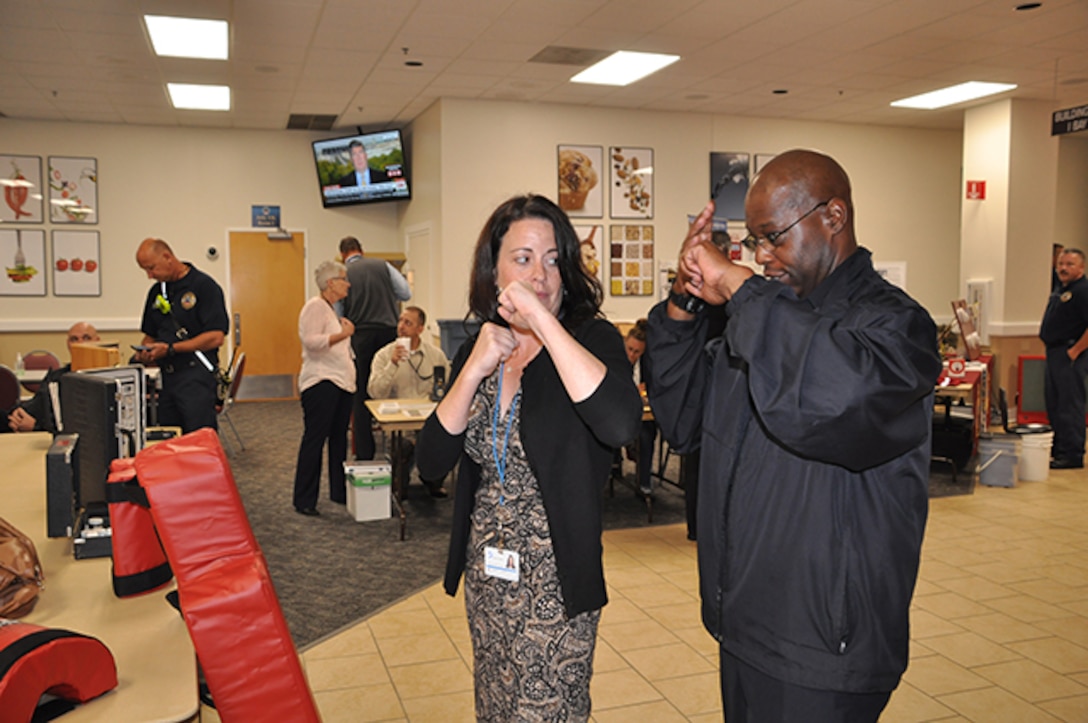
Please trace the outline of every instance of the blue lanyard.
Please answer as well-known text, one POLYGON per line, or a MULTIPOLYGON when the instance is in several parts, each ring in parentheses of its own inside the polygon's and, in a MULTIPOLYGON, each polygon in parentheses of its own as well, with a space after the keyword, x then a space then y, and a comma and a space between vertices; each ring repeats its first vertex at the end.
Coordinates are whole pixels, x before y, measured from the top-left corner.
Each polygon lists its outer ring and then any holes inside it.
MULTIPOLYGON (((499 370, 498 388, 492 418, 492 454, 499 475, 500 485, 504 491, 507 465, 508 447, 512 423, 520 396, 521 388, 516 392, 509 409, 502 448, 502 454, 500 460, 497 438, 497 428, 500 415, 502 390, 504 373, 504 363, 501 363, 499 370)), ((503 505, 505 501, 504 493, 501 490, 499 504, 503 505)))

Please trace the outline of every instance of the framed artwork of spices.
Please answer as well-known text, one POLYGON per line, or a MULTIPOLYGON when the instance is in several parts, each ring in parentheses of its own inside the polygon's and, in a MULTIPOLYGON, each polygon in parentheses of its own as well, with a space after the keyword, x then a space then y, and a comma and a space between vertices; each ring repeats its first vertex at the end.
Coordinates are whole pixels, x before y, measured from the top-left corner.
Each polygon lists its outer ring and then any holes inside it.
POLYGON ((653 219, 654 210, 653 163, 653 150, 649 148, 617 147, 610 147, 609 154, 611 173, 611 202, 610 213, 613 218, 653 219))
POLYGON ((4 203, 0 205, 0 222, 31 223, 43 223, 43 196, 41 172, 41 158, 36 156, 0 155, 0 186, 3 190, 4 203))
POLYGON ((45 267, 45 232, 41 230, 11 229, 0 229, 0 259, 3 259, 5 274, 0 280, 0 295, 9 296, 46 296, 45 267))
POLYGON ((53 223, 94 224, 98 223, 97 198, 97 162, 96 158, 50 156, 48 160, 48 178, 50 206, 50 218, 53 223))
POLYGON ((615 224, 610 226, 609 253, 610 275, 610 291, 612 296, 652 296, 654 288, 654 229, 653 225, 629 224, 615 224))
POLYGON ((99 238, 99 231, 52 230, 54 296, 101 296, 101 276, 99 238))

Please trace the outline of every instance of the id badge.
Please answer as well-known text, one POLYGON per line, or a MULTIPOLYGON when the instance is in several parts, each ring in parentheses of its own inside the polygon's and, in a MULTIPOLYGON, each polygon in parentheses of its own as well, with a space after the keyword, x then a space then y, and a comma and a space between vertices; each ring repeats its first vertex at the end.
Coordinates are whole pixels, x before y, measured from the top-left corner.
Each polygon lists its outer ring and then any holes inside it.
POLYGON ((518 553, 513 551, 490 546, 485 546, 485 575, 513 582, 519 581, 520 563, 520 557, 518 553))

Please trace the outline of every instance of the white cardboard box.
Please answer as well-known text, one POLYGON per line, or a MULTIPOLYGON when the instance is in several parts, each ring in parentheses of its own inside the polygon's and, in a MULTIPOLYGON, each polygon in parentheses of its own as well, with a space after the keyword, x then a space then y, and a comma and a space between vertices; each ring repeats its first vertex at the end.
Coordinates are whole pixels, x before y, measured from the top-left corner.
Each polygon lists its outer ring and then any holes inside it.
POLYGON ((347 509, 356 521, 387 519, 391 516, 391 499, 392 487, 391 463, 385 461, 349 461, 344 463, 347 491, 347 509))

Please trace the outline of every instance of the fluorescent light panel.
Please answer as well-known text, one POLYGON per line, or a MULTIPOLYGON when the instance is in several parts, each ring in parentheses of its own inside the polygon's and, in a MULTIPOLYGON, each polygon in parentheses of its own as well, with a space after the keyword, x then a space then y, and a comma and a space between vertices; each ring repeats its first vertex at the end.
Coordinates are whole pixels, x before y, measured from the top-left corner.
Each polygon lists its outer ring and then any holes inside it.
POLYGON ((227 21, 150 15, 145 15, 144 19, 156 54, 162 56, 224 60, 228 59, 228 25, 227 21))
POLYGON ((969 101, 1014 89, 1018 86, 1014 84, 994 83, 988 82, 970 81, 961 84, 894 101, 889 105, 897 107, 931 110, 969 101))
POLYGON ((231 104, 231 94, 229 86, 174 83, 168 83, 167 86, 173 106, 178 109, 229 111, 231 104))
POLYGON ((628 51, 618 51, 587 68, 571 78, 571 82, 604 85, 625 86, 643 78, 679 60, 680 56, 674 55, 628 51))

